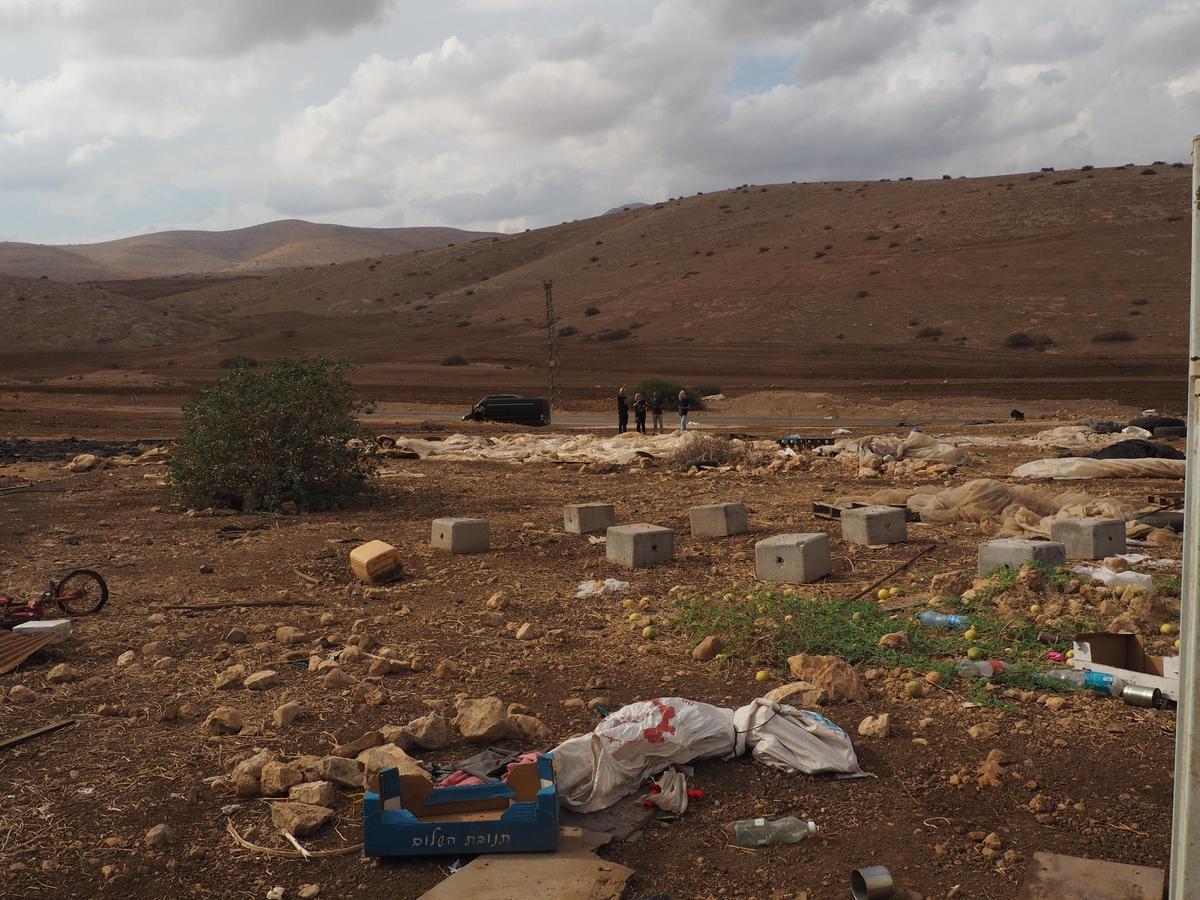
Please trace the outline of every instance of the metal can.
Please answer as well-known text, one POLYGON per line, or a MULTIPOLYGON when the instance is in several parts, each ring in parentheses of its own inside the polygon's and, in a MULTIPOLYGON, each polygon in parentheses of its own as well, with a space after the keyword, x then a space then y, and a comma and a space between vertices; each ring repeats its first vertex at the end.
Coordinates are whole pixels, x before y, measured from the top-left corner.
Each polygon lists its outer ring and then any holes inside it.
POLYGON ((1128 705, 1150 708, 1161 708, 1165 705, 1160 689, 1140 685, 1126 684, 1123 688, 1121 696, 1128 705))
POLYGON ((852 896, 855 900, 885 900, 892 897, 894 893, 894 884, 893 879, 888 869, 882 866, 870 866, 852 870, 850 877, 852 896))

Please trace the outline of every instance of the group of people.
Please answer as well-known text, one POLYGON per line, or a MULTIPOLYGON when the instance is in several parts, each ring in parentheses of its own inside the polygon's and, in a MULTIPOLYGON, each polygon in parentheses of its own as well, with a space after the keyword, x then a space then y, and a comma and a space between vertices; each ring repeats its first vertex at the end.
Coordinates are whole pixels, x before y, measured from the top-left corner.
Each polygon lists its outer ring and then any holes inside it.
MULTIPOLYGON (((653 392, 648 402, 641 392, 634 394, 632 404, 638 433, 647 434, 646 418, 647 412, 651 412, 653 433, 657 435, 663 433, 663 412, 664 402, 662 396, 657 392, 653 392)), ((627 395, 626 386, 621 386, 617 396, 618 433, 628 432, 630 405, 627 395)), ((686 431, 690 409, 690 400, 685 391, 681 390, 678 395, 677 406, 680 422, 679 431, 686 431)))

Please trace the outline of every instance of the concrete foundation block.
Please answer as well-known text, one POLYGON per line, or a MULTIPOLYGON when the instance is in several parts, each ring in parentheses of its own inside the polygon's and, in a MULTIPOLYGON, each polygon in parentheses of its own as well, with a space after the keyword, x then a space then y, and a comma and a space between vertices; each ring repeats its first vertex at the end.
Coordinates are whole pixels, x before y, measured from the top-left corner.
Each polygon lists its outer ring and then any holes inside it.
POLYGON ((630 568, 644 568, 673 559, 673 533, 670 529, 646 523, 609 527, 607 531, 606 552, 608 561, 630 568))
POLYGON ((829 574, 832 568, 829 537, 824 533, 798 533, 773 536, 757 542, 755 548, 757 576, 759 580, 770 582, 805 583, 815 582, 829 574))
POLYGON ((470 554, 487 552, 490 545, 490 523, 483 519, 455 518, 438 518, 432 522, 431 548, 457 554, 470 554))
POLYGON ((563 505, 564 529, 567 533, 582 534, 605 531, 617 523, 613 504, 599 503, 563 505))
POLYGON ((882 545, 900 543, 907 541, 906 514, 903 508, 885 506, 868 506, 845 509, 840 516, 843 539, 848 543, 864 545, 882 545))
POLYGON ((731 502, 693 507, 689 514, 692 537, 722 537, 744 533, 748 528, 747 510, 742 502, 731 502))
POLYGON ((997 568, 1005 566, 1014 570, 1027 563, 1036 563, 1047 566, 1060 566, 1066 563, 1066 549, 1062 543, 1010 538, 993 540, 980 545, 978 561, 978 573, 985 576, 997 568))
POLYGON ((1067 558, 1100 559, 1126 552, 1126 531, 1124 521, 1119 519, 1106 519, 1090 517, 1068 517, 1051 520, 1051 539, 1064 545, 1067 558))

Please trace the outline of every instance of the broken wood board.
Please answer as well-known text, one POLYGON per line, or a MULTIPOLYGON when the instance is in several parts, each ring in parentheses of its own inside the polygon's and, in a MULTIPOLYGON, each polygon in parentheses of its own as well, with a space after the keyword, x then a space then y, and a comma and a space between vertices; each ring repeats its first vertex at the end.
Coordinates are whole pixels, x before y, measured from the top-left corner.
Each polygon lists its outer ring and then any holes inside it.
POLYGON ((76 724, 76 719, 63 719, 34 729, 0 741, 0 750, 5 750, 45 734, 51 733, 76 724))
POLYGON ((499 854, 482 855, 421 896, 420 900, 459 900, 465 896, 476 900, 511 900, 514 896, 527 900, 619 900, 635 870, 599 858, 593 851, 609 841, 609 836, 576 828, 561 828, 557 852, 551 853, 499 854))
POLYGON ((1034 855, 1018 894, 1018 900, 1163 900, 1165 884, 1164 870, 1037 851, 1034 855))
POLYGON ((16 669, 32 655, 58 638, 58 635, 47 633, 32 635, 16 634, 10 631, 0 630, 0 674, 5 674, 16 669))

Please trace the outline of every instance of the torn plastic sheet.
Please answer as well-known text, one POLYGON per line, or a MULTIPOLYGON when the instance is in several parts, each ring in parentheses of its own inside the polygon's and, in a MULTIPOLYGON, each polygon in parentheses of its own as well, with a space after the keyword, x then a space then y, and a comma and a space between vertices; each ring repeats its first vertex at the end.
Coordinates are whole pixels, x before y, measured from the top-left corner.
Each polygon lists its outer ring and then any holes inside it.
POLYGON ((602 581, 592 580, 580 582, 575 598, 580 599, 609 595, 629 587, 629 582, 608 578, 602 581))
POLYGON ((1059 480, 1109 478, 1163 478, 1184 479, 1187 460, 1150 458, 1142 459, 1097 459, 1073 458, 1035 460, 1019 466, 1012 473, 1013 477, 1054 479, 1059 480))
POLYGON ((1147 574, 1130 571, 1115 572, 1105 567, 1080 564, 1071 568, 1073 572, 1101 582, 1107 586, 1123 588, 1131 586, 1149 591, 1153 591, 1153 577, 1147 574))

